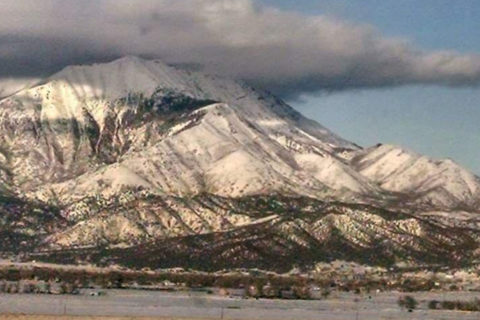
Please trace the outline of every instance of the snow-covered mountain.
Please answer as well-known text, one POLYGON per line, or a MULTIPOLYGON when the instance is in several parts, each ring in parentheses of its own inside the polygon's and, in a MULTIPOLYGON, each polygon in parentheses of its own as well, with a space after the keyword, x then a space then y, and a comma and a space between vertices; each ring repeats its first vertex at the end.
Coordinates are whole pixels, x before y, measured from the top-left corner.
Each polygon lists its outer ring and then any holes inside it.
MULTIPOLYGON (((480 179, 449 160, 437 161, 391 146, 384 145, 365 149, 341 138, 319 124, 304 117, 278 98, 240 82, 168 66, 160 61, 126 57, 110 63, 68 67, 31 87, 0 100, 0 192, 46 210, 54 207, 60 224, 51 226, 50 235, 41 237, 37 250, 106 245, 130 247, 138 244, 175 238, 234 232, 250 228, 266 230, 275 224, 275 233, 280 233, 292 243, 292 249, 301 246, 316 246, 307 241, 332 241, 332 232, 354 247, 358 245, 369 252, 381 242, 395 247, 393 252, 410 252, 413 260, 418 256, 412 252, 424 250, 415 236, 435 238, 432 227, 439 232, 437 240, 451 248, 462 247, 471 240, 468 235, 450 238, 446 243, 440 234, 459 232, 454 222, 448 230, 436 229, 423 220, 443 216, 424 214, 428 212, 444 212, 451 217, 460 209, 474 214, 479 211, 480 179), (259 214, 252 201, 261 207, 258 196, 270 205, 259 214), (332 208, 323 204, 336 203, 332 208)), ((22 226, 29 215, 13 215, 8 205, 3 209, 22 226)), ((19 234, 35 231, 19 229, 19 234)))
POLYGON ((14 186, 24 190, 52 188, 67 196, 64 187, 74 193, 101 192, 92 181, 105 180, 115 186, 128 185, 152 188, 175 194, 195 194, 201 192, 212 192, 227 196, 258 193, 285 192, 310 195, 327 194, 340 190, 346 193, 364 193, 378 191, 377 187, 349 167, 343 159, 340 151, 358 150, 357 146, 340 138, 316 123, 305 118, 278 99, 233 81, 175 69, 157 61, 145 61, 131 56, 107 64, 88 66, 69 67, 46 80, 44 84, 21 92, 1 101, 0 119, 5 135, 1 142, 11 155, 14 186))
POLYGON ((375 182, 383 189, 408 195, 415 199, 415 203, 428 203, 433 206, 452 209, 457 207, 472 208, 470 209, 480 208, 480 178, 460 166, 450 159, 444 160, 435 160, 392 145, 379 145, 356 153, 351 162, 353 167, 362 175, 375 182))

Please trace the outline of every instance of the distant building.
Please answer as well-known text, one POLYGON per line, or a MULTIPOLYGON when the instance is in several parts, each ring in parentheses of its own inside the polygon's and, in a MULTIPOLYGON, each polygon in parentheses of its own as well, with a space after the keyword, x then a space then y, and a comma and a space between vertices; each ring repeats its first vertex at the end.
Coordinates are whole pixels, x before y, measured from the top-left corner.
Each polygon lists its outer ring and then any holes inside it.
POLYGON ((232 297, 242 298, 246 297, 246 289, 244 288, 234 289, 234 288, 232 289, 228 289, 229 296, 232 297))
POLYGON ((273 286, 269 284, 266 285, 262 287, 262 292, 265 297, 270 298, 275 298, 279 296, 279 290, 273 286))
POLYGON ((64 285, 60 282, 54 282, 50 283, 49 293, 59 295, 64 293, 63 286, 64 285))
POLYGON ((283 299, 295 299, 297 298, 295 292, 291 289, 285 289, 280 291, 280 297, 283 299))

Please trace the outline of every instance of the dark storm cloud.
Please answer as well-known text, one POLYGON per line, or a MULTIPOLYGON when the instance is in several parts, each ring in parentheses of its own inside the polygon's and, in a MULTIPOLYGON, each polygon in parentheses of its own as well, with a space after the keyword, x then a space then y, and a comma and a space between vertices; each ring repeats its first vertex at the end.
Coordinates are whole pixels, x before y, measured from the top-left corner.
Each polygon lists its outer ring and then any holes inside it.
POLYGON ((146 0, 140 1, 128 0, 2 0, 0 7, 0 77, 9 80, 33 78, 51 73, 67 65, 110 60, 127 54, 162 58, 165 62, 201 65, 207 71, 241 78, 286 96, 294 97, 300 93, 356 88, 381 87, 405 84, 434 84, 452 86, 467 86, 478 85, 480 81, 480 56, 460 54, 455 52, 422 51, 405 40, 386 38, 370 26, 353 24, 326 16, 308 16, 257 6, 251 0, 146 0))
POLYGON ((66 65, 77 63, 89 63, 95 61, 103 57, 102 61, 108 61, 117 56, 114 50, 99 51, 95 52, 92 48, 93 43, 90 41, 79 41, 50 37, 36 37, 13 35, 2 35, 0 38, 0 75, 10 75, 20 77, 35 77, 47 75, 66 65))

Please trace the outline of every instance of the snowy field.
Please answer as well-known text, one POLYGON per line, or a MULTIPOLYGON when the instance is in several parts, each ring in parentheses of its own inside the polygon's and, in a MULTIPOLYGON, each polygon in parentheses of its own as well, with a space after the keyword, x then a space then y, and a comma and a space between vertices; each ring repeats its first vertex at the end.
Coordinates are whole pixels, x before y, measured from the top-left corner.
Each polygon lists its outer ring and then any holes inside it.
MULTIPOLYGON (((207 295, 202 293, 169 293, 127 290, 107 290, 105 296, 91 296, 85 290, 79 296, 27 295, 0 295, 0 314, 49 315, 53 317, 58 316, 99 316, 122 317, 148 317, 194 319, 241 319, 250 320, 259 319, 278 320, 282 319, 321 320, 336 320, 359 319, 371 320, 380 319, 476 319, 480 319, 480 313, 475 313, 452 311, 433 311, 427 309, 427 302, 433 299, 442 300, 467 300, 480 297, 479 293, 463 292, 429 293, 415 293, 411 294, 420 302, 419 309, 411 313, 400 309, 397 305, 397 300, 401 293, 392 292, 368 295, 343 294, 332 294, 328 299, 319 301, 238 299, 207 295)), ((32 318, 25 317, 17 319, 28 320, 32 318)))

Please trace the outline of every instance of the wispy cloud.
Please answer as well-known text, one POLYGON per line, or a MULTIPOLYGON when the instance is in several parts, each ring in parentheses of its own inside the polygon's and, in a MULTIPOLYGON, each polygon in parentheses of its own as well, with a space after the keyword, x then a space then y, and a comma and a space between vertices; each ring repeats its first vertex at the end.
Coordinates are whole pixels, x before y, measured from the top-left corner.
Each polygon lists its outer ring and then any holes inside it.
POLYGON ((241 78, 285 96, 293 97, 302 93, 357 88, 380 87, 408 84, 434 84, 450 86, 472 86, 480 84, 480 55, 453 52, 425 51, 406 40, 389 38, 371 26, 354 24, 327 16, 308 16, 260 6, 249 0, 145 0, 141 1, 121 0, 43 0, 3 0, 0 9, 0 77, 30 77, 48 74, 68 64, 108 60, 127 54, 161 58, 170 63, 192 63, 202 66, 206 71, 241 78))

